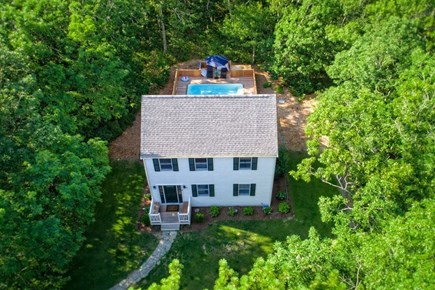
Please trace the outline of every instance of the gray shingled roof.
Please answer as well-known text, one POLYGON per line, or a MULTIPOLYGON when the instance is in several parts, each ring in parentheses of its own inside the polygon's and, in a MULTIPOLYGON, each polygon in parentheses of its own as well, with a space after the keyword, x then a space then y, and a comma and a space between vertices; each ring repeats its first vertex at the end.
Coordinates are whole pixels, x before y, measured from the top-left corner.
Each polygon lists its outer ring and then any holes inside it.
POLYGON ((141 158, 156 157, 192 157, 277 156, 278 152, 277 133, 276 95, 213 96, 157 95, 142 96, 141 145, 141 158))

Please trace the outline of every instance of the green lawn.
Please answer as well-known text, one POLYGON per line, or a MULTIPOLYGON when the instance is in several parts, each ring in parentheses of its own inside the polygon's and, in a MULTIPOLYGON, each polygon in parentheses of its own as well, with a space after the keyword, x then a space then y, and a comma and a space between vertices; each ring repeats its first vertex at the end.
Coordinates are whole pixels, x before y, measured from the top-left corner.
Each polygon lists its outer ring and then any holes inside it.
MULTIPOLYGON (((226 258, 230 266, 242 274, 248 272, 257 257, 264 256, 272 252, 274 241, 284 241, 286 236, 294 234, 306 239, 310 226, 315 227, 322 236, 330 235, 330 226, 321 222, 319 210, 317 204, 319 196, 330 196, 337 193, 336 189, 317 180, 307 183, 289 178, 289 187, 296 216, 294 219, 282 219, 263 221, 229 221, 212 224, 207 229, 200 232, 183 233, 178 236, 167 256, 163 259, 161 264, 150 273, 146 280, 142 281, 139 286, 146 289, 152 282, 158 282, 168 275, 167 266, 172 259, 178 258, 184 266, 181 284, 182 289, 200 289, 207 288, 211 289, 217 276, 219 259, 226 258)), ((295 166, 302 158, 302 154, 291 153, 292 165, 295 166)))
POLYGON ((73 261, 68 274, 72 278, 64 289, 108 289, 116 283, 126 277, 128 273, 137 268, 150 255, 157 245, 157 241, 153 235, 139 233, 136 229, 136 221, 141 197, 143 193, 145 182, 145 177, 142 162, 111 162, 112 170, 104 182, 102 190, 102 202, 97 205, 95 221, 87 230, 85 243, 73 261))

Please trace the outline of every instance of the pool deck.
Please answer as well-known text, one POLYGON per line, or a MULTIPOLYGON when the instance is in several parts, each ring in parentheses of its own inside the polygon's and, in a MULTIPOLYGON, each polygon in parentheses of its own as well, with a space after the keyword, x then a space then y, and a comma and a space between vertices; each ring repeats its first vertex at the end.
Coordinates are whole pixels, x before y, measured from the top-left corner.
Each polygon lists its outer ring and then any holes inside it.
POLYGON ((190 77, 190 79, 187 83, 180 80, 178 80, 174 83, 176 84, 175 95, 187 95, 187 86, 190 84, 214 84, 237 83, 241 83, 243 86, 245 95, 250 95, 257 94, 257 90, 255 86, 255 81, 252 77, 243 76, 239 77, 228 77, 225 79, 215 79, 203 77, 190 77))

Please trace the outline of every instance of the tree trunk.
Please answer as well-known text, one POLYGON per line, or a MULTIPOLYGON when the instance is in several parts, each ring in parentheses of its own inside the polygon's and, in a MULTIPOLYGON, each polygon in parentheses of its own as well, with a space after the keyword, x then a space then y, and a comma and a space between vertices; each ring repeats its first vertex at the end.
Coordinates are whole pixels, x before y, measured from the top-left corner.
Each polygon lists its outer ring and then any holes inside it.
POLYGON ((163 47, 163 51, 166 55, 167 51, 167 43, 166 30, 164 22, 162 8, 160 4, 158 10, 159 16, 159 20, 161 28, 162 37, 163 47))
POLYGON ((231 1, 230 0, 226 1, 228 2, 228 8, 230 19, 232 15, 231 10, 231 1))

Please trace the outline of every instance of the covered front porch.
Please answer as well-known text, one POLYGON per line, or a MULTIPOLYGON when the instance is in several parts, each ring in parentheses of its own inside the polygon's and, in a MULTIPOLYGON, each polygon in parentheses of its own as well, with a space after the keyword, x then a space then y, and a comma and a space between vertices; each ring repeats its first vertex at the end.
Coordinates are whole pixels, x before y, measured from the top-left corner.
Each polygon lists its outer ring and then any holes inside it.
POLYGON ((190 225, 191 221, 191 201, 189 197, 189 200, 181 203, 175 204, 162 204, 158 202, 153 199, 151 205, 149 214, 150 220, 151 225, 160 225, 162 231, 169 230, 179 230, 181 225, 190 225))

